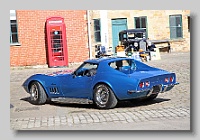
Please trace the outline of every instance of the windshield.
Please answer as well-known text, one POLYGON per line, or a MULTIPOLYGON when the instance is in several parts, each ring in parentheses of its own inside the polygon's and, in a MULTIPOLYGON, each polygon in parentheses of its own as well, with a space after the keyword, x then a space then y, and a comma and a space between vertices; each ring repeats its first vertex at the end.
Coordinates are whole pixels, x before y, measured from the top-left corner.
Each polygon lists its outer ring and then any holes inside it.
POLYGON ((98 65, 99 64, 86 62, 84 63, 79 67, 78 66, 77 70, 74 71, 74 74, 77 76, 83 76, 87 75, 88 76, 92 73, 94 76, 96 74, 96 70, 97 70, 98 65))
POLYGON ((143 32, 139 32, 135 33, 134 32, 130 32, 129 34, 128 32, 128 38, 132 39, 135 38, 133 39, 138 38, 143 38, 143 32))

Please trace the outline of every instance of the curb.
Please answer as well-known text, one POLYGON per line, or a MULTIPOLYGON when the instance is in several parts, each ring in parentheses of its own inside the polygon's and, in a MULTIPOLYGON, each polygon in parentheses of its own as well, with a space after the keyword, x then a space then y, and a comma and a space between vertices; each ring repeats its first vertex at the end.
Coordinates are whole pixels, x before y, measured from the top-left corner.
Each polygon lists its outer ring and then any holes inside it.
POLYGON ((39 65, 27 66, 15 66, 17 67, 13 66, 15 67, 10 67, 10 70, 17 70, 32 69, 45 69, 60 68, 66 68, 77 67, 81 64, 83 63, 81 62, 77 63, 71 63, 67 66, 57 67, 48 67, 48 65, 47 64, 43 65, 39 65))

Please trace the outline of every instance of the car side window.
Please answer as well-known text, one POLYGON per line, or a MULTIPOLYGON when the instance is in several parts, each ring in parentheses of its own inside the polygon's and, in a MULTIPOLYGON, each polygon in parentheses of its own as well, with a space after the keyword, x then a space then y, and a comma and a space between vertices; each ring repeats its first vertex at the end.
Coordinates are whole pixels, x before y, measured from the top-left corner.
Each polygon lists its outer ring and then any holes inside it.
POLYGON ((125 60, 120 60, 114 61, 109 64, 110 66, 111 67, 116 70, 117 70, 126 74, 130 74, 134 72, 136 68, 136 66, 134 60, 130 59, 123 59, 125 60))
POLYGON ((117 69, 116 61, 109 63, 109 66, 113 68, 113 69, 117 69))

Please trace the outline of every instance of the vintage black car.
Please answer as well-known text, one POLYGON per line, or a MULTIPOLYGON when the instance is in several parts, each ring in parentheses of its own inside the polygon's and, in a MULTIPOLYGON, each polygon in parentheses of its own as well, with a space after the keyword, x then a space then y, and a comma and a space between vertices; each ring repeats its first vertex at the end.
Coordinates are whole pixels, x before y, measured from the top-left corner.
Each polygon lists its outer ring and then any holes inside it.
POLYGON ((139 51, 139 49, 143 49, 141 50, 146 51, 147 49, 147 42, 146 33, 145 29, 127 29, 129 30, 124 30, 119 32, 119 39, 120 45, 124 45, 125 47, 125 52, 128 52, 126 53, 133 51, 131 50, 135 51, 139 51))

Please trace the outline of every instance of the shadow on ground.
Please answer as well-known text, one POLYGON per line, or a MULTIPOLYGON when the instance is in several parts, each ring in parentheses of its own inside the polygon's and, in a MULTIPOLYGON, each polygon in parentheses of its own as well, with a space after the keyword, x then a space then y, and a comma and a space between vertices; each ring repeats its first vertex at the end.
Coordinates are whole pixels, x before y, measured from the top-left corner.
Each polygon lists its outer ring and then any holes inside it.
MULTIPOLYGON (((134 99, 136 100, 128 101, 119 101, 116 107, 114 108, 126 108, 135 107, 146 106, 150 105, 157 104, 168 101, 171 99, 160 98, 156 98, 156 99, 149 101, 145 101, 134 99)), ((82 108, 89 109, 96 109, 96 106, 93 104, 76 104, 58 103, 50 101, 47 101, 46 104, 49 104, 53 106, 64 107, 82 108)), ((31 105, 30 99, 31 98, 27 97, 25 98, 20 99, 27 102, 29 102, 31 105)))

